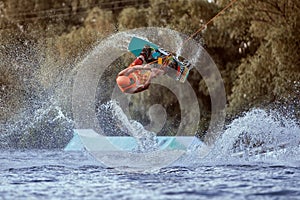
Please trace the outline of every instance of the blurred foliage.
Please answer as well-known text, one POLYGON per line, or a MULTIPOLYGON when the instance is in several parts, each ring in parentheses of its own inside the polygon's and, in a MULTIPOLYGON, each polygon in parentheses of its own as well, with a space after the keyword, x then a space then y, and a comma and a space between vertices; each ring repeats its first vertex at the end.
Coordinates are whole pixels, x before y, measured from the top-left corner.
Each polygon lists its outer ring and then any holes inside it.
POLYGON ((127 8, 123 9, 118 18, 118 21, 120 30, 125 30, 142 27, 147 27, 148 25, 148 17, 147 19, 148 14, 148 10, 146 9, 139 9, 132 7, 127 8))
POLYGON ((63 34, 54 38, 50 38, 49 49, 53 44, 57 51, 59 55, 58 55, 60 59, 65 60, 74 59, 83 55, 90 49, 92 48, 93 44, 102 38, 106 36, 114 30, 114 26, 112 28, 113 20, 112 12, 108 11, 104 11, 98 8, 93 8, 88 14, 85 19, 83 24, 81 28, 72 27, 71 31, 67 33, 63 33, 63 34))
MULTIPOLYGON (((114 32, 147 26, 166 27, 190 35, 196 31, 228 4, 230 0, 216 0, 210 3, 205 0, 124 0, 118 1, 98 0, 52 0, 48 1, 36 0, 10 0, 0 2, 0 68, 1 120, 5 120, 21 111, 25 100, 45 93, 45 89, 50 89, 74 68, 75 64, 79 61, 101 40, 114 32)), ((292 104, 299 104, 300 56, 300 1, 278 0, 238 0, 235 4, 194 37, 196 41, 200 42, 209 53, 217 65, 223 78, 228 99, 228 110, 230 114, 236 114, 255 106, 263 105, 284 99, 292 99, 292 104)), ((180 110, 176 97, 168 93, 167 89, 160 88, 154 84, 150 90, 136 95, 132 99, 137 103, 130 108, 136 117, 147 121, 147 117, 135 112, 135 107, 139 107, 143 110, 147 110, 151 105, 158 102, 165 106, 172 117, 177 118, 180 110)), ((200 131, 199 136, 204 131, 210 116, 210 97, 208 93, 206 84, 199 73, 192 69, 188 80, 197 94, 201 112, 200 131)))
MULTIPOLYGON (((266 0, 268 1, 258 0, 253 1, 247 0, 241 0, 228 13, 216 21, 216 26, 224 28, 231 38, 240 43, 239 49, 240 53, 244 55, 235 71, 238 78, 233 82, 232 93, 229 98, 230 109, 236 112, 242 110, 258 105, 265 101, 272 102, 283 97, 298 95, 294 91, 296 83, 300 80, 300 60, 299 58, 300 48, 299 44, 300 40, 299 28, 300 12, 300 1, 276 0, 266 0)), ((224 6, 229 1, 224 1, 220 4, 224 6)))

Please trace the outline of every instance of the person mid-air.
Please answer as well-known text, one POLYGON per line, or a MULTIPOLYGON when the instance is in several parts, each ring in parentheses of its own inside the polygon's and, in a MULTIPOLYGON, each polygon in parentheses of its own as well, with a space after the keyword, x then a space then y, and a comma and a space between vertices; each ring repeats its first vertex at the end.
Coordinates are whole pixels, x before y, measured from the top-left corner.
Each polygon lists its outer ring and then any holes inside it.
MULTIPOLYGON (((148 89, 150 85, 152 79, 165 74, 171 75, 170 71, 173 72, 175 80, 179 80, 180 82, 184 82, 187 76, 190 69, 190 64, 182 57, 175 57, 175 54, 164 50, 160 48, 154 48, 147 44, 144 40, 137 38, 133 38, 131 43, 135 44, 136 43, 140 45, 141 43, 145 42, 140 52, 135 49, 129 50, 137 56, 135 60, 125 69, 123 70, 117 75, 116 82, 121 91, 124 93, 134 94, 148 89)), ((136 47, 135 45, 132 46, 136 47)))

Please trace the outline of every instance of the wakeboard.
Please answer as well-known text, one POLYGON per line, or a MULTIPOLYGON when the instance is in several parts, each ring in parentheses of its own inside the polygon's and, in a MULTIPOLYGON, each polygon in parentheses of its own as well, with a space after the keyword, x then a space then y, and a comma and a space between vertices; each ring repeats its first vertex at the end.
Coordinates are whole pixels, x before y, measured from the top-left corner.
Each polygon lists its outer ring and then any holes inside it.
POLYGON ((161 65, 167 65, 167 67, 175 69, 177 72, 174 78, 174 79, 183 83, 185 82, 188 76, 191 69, 192 69, 191 65, 188 60, 181 56, 176 55, 176 54, 159 47, 159 46, 143 39, 137 37, 133 37, 130 42, 127 49, 137 57, 139 56, 141 52, 145 45, 149 45, 154 51, 153 50, 152 57, 156 60, 157 60, 156 64, 161 65), (175 68, 170 66, 169 63, 176 63, 176 64, 175 68))

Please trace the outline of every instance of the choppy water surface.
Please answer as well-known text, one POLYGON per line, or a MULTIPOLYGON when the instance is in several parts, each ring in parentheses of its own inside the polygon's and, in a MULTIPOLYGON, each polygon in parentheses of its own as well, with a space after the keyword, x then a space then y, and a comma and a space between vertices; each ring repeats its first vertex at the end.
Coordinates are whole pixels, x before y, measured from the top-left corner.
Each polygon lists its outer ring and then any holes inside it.
POLYGON ((60 199, 64 198, 69 199, 209 199, 300 199, 300 163, 286 164, 279 164, 260 162, 241 162, 238 164, 227 162, 220 163, 207 161, 203 163, 194 164, 190 165, 186 163, 181 166, 172 166, 155 171, 129 173, 121 170, 103 167, 85 152, 44 151, 38 150, 27 151, 5 151, 0 154, 1 158, 0 179, 1 177, 1 191, 0 195, 1 199, 60 199))
MULTIPOLYGON (((147 170, 130 170, 128 166, 118 168, 109 168, 103 165, 87 151, 37 150, 2 150, 0 157, 1 162, 0 169, 0 199, 130 199, 244 199, 300 199, 300 128, 298 122, 284 117, 277 112, 268 112, 259 109, 255 109, 232 121, 217 140, 211 149, 203 145, 191 145, 184 155, 170 166, 155 170, 151 167, 147 170)), ((161 155, 161 159, 167 159, 169 155, 161 155)), ((117 161, 119 157, 111 158, 117 161)))

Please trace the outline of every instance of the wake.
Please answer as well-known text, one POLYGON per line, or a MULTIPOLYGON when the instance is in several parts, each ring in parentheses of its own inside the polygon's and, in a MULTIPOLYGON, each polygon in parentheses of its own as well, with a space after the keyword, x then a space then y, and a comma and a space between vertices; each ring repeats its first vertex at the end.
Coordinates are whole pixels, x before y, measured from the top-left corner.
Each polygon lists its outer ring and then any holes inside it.
MULTIPOLYGON (((294 164, 298 165, 300 152, 300 127, 298 121, 286 117, 274 110, 268 111, 261 109, 254 109, 235 119, 225 128, 223 134, 217 139, 211 148, 203 143, 191 142, 184 155, 178 160, 171 165, 180 166, 196 166, 204 164, 222 164, 253 163, 257 162, 294 164)), ((126 115, 116 101, 111 101, 102 105, 112 112, 114 117, 125 131, 137 140, 138 146, 135 152, 147 152, 156 151, 158 145, 155 133, 147 131, 142 124, 136 121, 128 119, 126 115)))
POLYGON ((298 121, 286 117, 274 110, 268 111, 261 109, 254 109, 235 119, 226 127, 222 135, 216 140, 214 145, 205 156, 200 156, 202 151, 208 147, 194 147, 193 151, 189 151, 188 156, 182 160, 182 164, 190 166, 208 163, 228 164, 247 163, 247 164, 260 162, 295 165, 299 166, 300 146, 300 127, 298 121))

